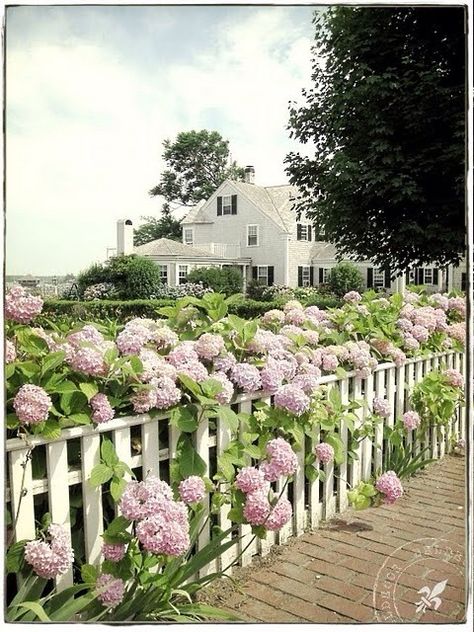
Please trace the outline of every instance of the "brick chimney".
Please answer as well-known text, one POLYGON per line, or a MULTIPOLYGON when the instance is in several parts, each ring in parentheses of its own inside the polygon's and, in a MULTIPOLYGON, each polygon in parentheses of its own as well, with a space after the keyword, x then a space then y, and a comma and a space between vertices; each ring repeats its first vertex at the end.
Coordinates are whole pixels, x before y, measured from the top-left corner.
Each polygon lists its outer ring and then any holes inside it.
POLYGON ((254 166, 250 165, 245 167, 244 174, 244 181, 249 184, 255 184, 255 171, 254 166))
POLYGON ((133 254, 134 250, 133 245, 133 222, 128 219, 122 219, 117 221, 117 255, 126 255, 133 254))

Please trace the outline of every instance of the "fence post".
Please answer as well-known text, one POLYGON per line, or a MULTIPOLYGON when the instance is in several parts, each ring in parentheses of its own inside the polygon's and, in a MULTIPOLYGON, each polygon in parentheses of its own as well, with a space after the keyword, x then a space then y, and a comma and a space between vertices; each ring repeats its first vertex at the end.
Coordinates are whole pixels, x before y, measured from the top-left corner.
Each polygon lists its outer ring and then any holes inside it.
MULTIPOLYGON (((343 512, 348 507, 347 490, 348 460, 347 462, 348 430, 345 420, 341 420, 340 425, 340 438, 343 448, 343 452, 345 456, 344 460, 339 467, 339 476, 337 481, 338 511, 343 512)), ((340 381, 340 388, 341 402, 343 405, 347 405, 349 401, 349 382, 348 378, 345 378, 340 381)))
MULTIPOLYGON (((199 425, 195 433, 195 447, 197 452, 207 466, 203 476, 209 476, 209 427, 208 418, 202 414, 199 425)), ((210 542, 210 528, 209 505, 209 497, 207 493, 202 503, 204 507, 204 512, 199 524, 199 534, 197 543, 198 551, 203 548, 210 542)), ((216 571, 216 560, 211 560, 208 564, 201 568, 199 572, 199 578, 216 571)))
POLYGON ((100 463, 100 435, 89 435, 81 438, 81 452, 82 456, 81 461, 83 506, 84 530, 86 562, 92 564, 96 564, 100 561, 103 525, 102 486, 94 487, 90 484, 89 477, 92 470, 96 465, 100 463))
POLYGON ((11 512, 12 516, 14 533, 14 538, 17 542, 24 539, 34 539, 35 535, 35 521, 33 488, 32 469, 30 448, 26 448, 12 451, 9 456, 10 468, 10 480, 11 512))
MULTIPOLYGON (((354 451, 357 458, 353 460, 350 466, 351 478, 351 486, 356 487, 361 480, 362 464, 362 447, 360 441, 354 451)), ((355 400, 361 399, 362 389, 362 382, 361 378, 354 377, 353 396, 355 400)), ((358 421, 354 423, 354 430, 361 427, 362 419, 362 414, 360 409, 356 409, 356 414, 358 421)))
MULTIPOLYGON (((365 437, 362 441, 362 479, 366 480, 370 479, 372 466, 372 437, 365 437)), ((373 408, 374 392, 374 376, 372 372, 365 380, 364 403, 362 413, 363 419, 363 423, 365 423, 373 408)))

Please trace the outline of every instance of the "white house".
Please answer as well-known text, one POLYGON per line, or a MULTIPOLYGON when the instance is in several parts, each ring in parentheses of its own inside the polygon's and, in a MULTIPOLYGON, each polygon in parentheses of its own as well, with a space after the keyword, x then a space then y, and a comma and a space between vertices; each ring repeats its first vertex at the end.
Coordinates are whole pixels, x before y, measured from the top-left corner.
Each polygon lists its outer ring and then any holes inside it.
MULTIPOLYGON (((247 282, 251 278, 258 279, 267 285, 316 286, 326 282, 330 271, 337 263, 335 247, 324 240, 324 234, 320 232, 303 216, 298 221, 292 204, 298 190, 290 185, 262 187, 255 184, 255 170, 249 165, 245 170, 245 182, 226 180, 207 201, 202 201, 190 210, 182 222, 182 244, 164 238, 136 247, 132 251, 155 260, 162 271, 163 280, 171 284, 185 283, 187 273, 196 266, 238 266, 247 282)), ((417 268, 402 278, 391 281, 390 274, 380 270, 369 261, 354 264, 361 270, 366 286, 393 291, 402 289, 405 281, 426 286, 428 291, 438 291, 446 287, 461 286, 461 273, 457 270, 442 271, 434 267, 417 268)), ((133 235, 132 223, 122 220, 118 224, 117 253, 132 252, 129 239, 123 237, 123 230, 133 235)))

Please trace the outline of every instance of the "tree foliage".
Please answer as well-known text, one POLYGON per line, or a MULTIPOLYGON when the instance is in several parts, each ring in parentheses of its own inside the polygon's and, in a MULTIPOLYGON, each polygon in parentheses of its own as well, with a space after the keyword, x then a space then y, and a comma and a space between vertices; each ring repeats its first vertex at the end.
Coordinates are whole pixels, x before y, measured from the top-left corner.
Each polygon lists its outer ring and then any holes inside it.
POLYGON ((141 217, 145 221, 134 230, 134 246, 142 245, 160 238, 166 238, 178 241, 181 241, 182 230, 180 222, 173 217, 171 211, 169 203, 165 203, 162 208, 160 217, 147 216, 141 217))
POLYGON ((222 268, 212 267, 208 267, 196 268, 189 273, 187 278, 189 282, 196 283, 200 282, 207 287, 211 288, 213 291, 222 293, 228 296, 242 292, 243 282, 242 274, 239 269, 230 266, 226 266, 222 268))
POLYGON ((290 105, 290 135, 304 143, 314 143, 314 158, 291 152, 286 158, 287 170, 291 183, 299 187, 301 194, 296 206, 318 224, 324 226, 328 240, 334 243, 341 258, 370 259, 381 267, 402 270, 413 265, 458 263, 465 248, 465 141, 464 12, 460 7, 338 7, 315 14, 316 44, 313 49, 313 87, 303 92, 305 105, 290 105))
POLYGON ((183 205, 193 205, 203 199, 208 199, 226 178, 237 180, 243 179, 244 170, 235 163, 230 161, 229 143, 218 132, 205 130, 193 131, 179 133, 174 141, 167 139, 163 142, 164 149, 163 158, 166 164, 166 169, 162 173, 159 183, 149 191, 151 196, 163 196, 167 202, 183 205))
POLYGON ((362 291, 364 286, 362 274, 358 268, 353 264, 349 262, 341 262, 332 268, 329 275, 328 284, 330 289, 337 296, 342 296, 350 291, 362 291))

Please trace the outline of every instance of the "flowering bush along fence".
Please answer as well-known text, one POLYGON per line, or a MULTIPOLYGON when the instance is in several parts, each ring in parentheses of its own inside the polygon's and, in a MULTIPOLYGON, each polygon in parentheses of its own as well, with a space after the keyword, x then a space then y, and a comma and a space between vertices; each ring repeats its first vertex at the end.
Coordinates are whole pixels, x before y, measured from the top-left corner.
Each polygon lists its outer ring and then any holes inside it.
MULTIPOLYGON (((27 601, 44 620, 94 619, 131 620, 149 603, 143 618, 181 620, 189 606, 175 604, 237 561, 244 566, 257 553, 265 555, 271 547, 353 505, 357 510, 382 502, 392 503, 403 493, 402 480, 430 461, 464 445, 465 421, 462 399, 466 302, 460 297, 405 295, 386 298, 349 292, 342 308, 323 311, 291 300, 282 310, 270 310, 257 321, 246 321, 228 313, 229 299, 215 294, 183 299, 161 310, 162 320, 134 319, 123 326, 117 323, 87 324, 70 332, 63 322, 51 322, 49 332, 29 324, 41 312, 41 300, 15 287, 6 298, 7 333, 6 352, 8 455, 7 519, 9 551, 6 562, 9 572, 35 572, 44 582, 53 580, 57 589, 45 596, 34 585, 27 601), (71 600, 76 610, 67 610, 59 595, 84 594, 71 600)), ((34 620, 29 607, 12 599, 10 620, 34 620)))

